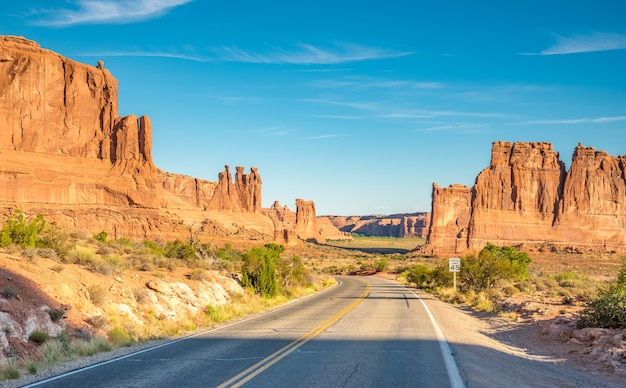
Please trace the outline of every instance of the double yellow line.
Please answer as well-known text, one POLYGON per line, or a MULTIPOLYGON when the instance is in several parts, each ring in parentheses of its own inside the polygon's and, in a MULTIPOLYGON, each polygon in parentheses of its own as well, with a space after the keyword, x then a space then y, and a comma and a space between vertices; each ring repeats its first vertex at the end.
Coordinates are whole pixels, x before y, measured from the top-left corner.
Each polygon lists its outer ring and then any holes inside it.
POLYGON ((218 386, 218 388, 233 387, 239 387, 246 383, 312 339, 328 328, 352 310, 368 296, 370 291, 370 285, 366 283, 366 288, 360 296, 350 304, 336 314, 301 336, 297 339, 245 370, 218 386))

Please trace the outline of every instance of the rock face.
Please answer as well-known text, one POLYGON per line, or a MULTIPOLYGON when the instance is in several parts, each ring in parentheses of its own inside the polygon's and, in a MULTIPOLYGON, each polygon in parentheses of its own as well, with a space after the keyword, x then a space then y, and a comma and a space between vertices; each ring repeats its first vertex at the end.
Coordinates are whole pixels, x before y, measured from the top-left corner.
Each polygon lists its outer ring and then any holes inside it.
MULTIPOLYGON (((165 172, 155 167, 152 156, 152 124, 147 116, 118 116, 118 83, 101 61, 95 66, 78 63, 41 47, 36 43, 20 37, 0 36, 0 213, 9 214, 15 207, 33 214, 40 213, 49 221, 96 233, 105 230, 110 236, 139 239, 188 238, 191 233, 218 233, 243 236, 251 230, 255 240, 263 239, 272 240, 277 230, 283 235, 294 236, 296 223, 283 225, 264 215, 261 208, 261 179, 257 168, 252 167, 249 174, 244 174, 244 167, 237 166, 234 180, 227 165, 216 182, 165 172)), ((307 236, 316 228, 314 219, 303 218, 299 229, 307 236)))
POLYGON ((327 219, 341 231, 348 233, 355 233, 370 236, 405 237, 426 237, 428 230, 430 219, 430 213, 410 213, 408 214, 378 215, 372 216, 323 216, 319 219, 327 219))
POLYGON ((318 227, 314 202, 312 201, 306 201, 302 199, 296 199, 296 226, 295 230, 298 237, 299 238, 306 241, 310 241, 320 243, 325 241, 320 230, 318 227))
POLYGON ((228 165, 226 165, 224 171, 219 174, 218 184, 208 205, 209 210, 258 213, 261 212, 261 180, 257 167, 252 167, 250 174, 243 174, 244 167, 240 166, 236 166, 236 174, 234 183, 228 165))
POLYGON ((573 154, 571 167, 568 172, 549 143, 522 143, 494 142, 490 166, 479 174, 473 188, 455 184, 443 190, 434 183, 432 199, 433 207, 426 249, 435 254, 452 254, 481 249, 488 242, 500 245, 529 244, 592 250, 607 250, 626 251, 626 156, 615 157, 579 144, 573 154))

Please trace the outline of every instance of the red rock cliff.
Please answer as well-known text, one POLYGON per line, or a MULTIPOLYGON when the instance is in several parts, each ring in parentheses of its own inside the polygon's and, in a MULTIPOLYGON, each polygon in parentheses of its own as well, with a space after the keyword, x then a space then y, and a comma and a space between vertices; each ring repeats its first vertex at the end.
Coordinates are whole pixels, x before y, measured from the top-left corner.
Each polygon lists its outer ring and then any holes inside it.
POLYGON ((534 244, 597 250, 609 250, 626 251, 626 157, 612 157, 605 152, 580 145, 575 149, 570 170, 566 172, 564 165, 549 143, 520 143, 494 142, 490 166, 479 174, 472 188, 455 186, 448 189, 433 188, 433 208, 427 247, 433 254, 453 254, 480 249, 488 242, 503 245, 534 244))

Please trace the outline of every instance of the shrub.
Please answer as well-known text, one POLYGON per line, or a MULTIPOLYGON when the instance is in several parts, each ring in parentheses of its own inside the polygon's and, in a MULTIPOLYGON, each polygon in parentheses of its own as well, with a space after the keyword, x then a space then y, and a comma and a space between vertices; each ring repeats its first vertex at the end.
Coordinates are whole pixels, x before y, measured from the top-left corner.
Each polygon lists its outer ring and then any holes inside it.
POLYGON ((105 243, 107 239, 108 233, 104 230, 93 236, 93 238, 97 241, 102 242, 100 243, 105 243))
POLYGON ((378 272, 384 272, 388 271, 389 267, 389 262, 387 257, 382 257, 374 262, 374 267, 377 273, 378 272))
POLYGON ((167 243, 164 249, 164 255, 169 258, 173 258, 178 259, 184 261, 191 266, 195 266, 198 259, 196 252, 192 245, 183 242, 177 239, 177 240, 167 243))
POLYGON ((48 310, 48 313, 52 321, 58 321, 64 318, 66 313, 64 309, 58 309, 52 308, 48 310))
POLYGON ((192 270, 188 276, 190 280, 196 280, 198 281, 203 280, 207 278, 207 271, 201 268, 197 268, 192 270))
POLYGON ((34 330, 29 336, 28 338, 33 341, 39 344, 42 344, 48 340, 49 336, 46 332, 38 330, 34 330))
POLYGON ((518 251, 514 248, 510 247, 499 247, 493 244, 487 243, 486 247, 482 249, 478 255, 470 254, 462 258, 460 276, 462 285, 466 288, 479 292, 486 289, 495 287, 501 280, 524 280, 528 275, 527 268, 531 260, 527 253, 518 251))
POLYGON ((580 318, 576 324, 578 328, 589 327, 614 328, 626 328, 626 257, 623 262, 616 282, 607 289, 599 291, 597 298, 588 303, 588 305, 580 314, 580 318))
POLYGON ((276 265, 277 281, 284 290, 288 292, 294 287, 308 287, 311 283, 308 271, 304 265, 303 261, 297 254, 288 258, 277 257, 276 265))
POLYGON ((106 298, 106 291, 104 287, 98 284, 95 284, 88 287, 87 288, 89 300, 96 306, 100 306, 105 302, 106 298))
POLYGON ((46 224, 42 215, 38 215, 31 221, 27 223, 24 213, 20 210, 16 209, 13 214, 8 217, 3 226, 3 228, 0 232, 0 246, 4 247, 13 244, 15 244, 23 248, 29 247, 34 248, 36 244, 38 236, 44 229, 46 224))
POLYGON ((4 298, 8 298, 12 297, 17 298, 18 296, 18 294, 16 290, 11 287, 10 287, 7 286, 2 289, 2 293, 1 293, 4 298))
POLYGON ((133 335, 129 331, 117 326, 109 330, 107 334, 110 342, 116 345, 128 346, 134 342, 133 335))
POLYGON ((9 363, 2 371, 2 377, 7 380, 12 379, 17 379, 21 377, 21 375, 19 369, 13 364, 15 363, 9 363))
POLYGON ((428 287, 428 284, 433 284, 433 276, 434 272, 432 268, 423 264, 418 263, 409 268, 408 272, 406 276, 408 282, 415 284, 417 288, 428 287))
POLYGON ((275 266, 285 248, 284 246, 273 243, 269 243, 261 247, 255 247, 246 252, 243 259, 242 270, 242 286, 252 288, 263 297, 271 298, 277 296, 277 279, 275 266))

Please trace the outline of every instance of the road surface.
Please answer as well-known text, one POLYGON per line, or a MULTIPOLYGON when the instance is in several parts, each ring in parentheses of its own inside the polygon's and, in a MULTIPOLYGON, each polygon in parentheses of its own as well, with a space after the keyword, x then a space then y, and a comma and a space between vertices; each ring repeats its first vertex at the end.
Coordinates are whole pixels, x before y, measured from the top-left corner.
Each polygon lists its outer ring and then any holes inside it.
POLYGON ((393 282, 374 277, 339 277, 340 284, 328 291, 263 315, 150 349, 49 379, 32 385, 46 387, 311 387, 462 387, 463 383, 449 348, 426 306, 413 291, 393 282))

